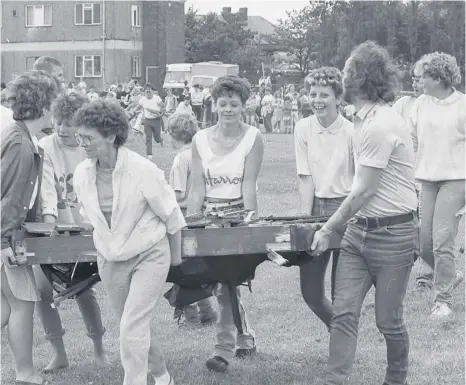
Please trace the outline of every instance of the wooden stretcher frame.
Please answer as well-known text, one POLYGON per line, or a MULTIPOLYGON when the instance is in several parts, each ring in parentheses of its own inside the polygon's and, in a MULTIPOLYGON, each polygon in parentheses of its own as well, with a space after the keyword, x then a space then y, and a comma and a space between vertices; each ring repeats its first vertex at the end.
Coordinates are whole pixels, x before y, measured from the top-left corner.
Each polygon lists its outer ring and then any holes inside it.
MULTIPOLYGON (((182 258, 192 257, 261 254, 267 254, 273 250, 277 252, 302 252, 310 250, 314 233, 324 224, 320 223, 274 224, 273 222, 264 225, 259 224, 247 226, 219 228, 186 228, 182 230, 182 258)), ((84 227, 77 225, 34 223, 27 223, 23 225, 23 230, 14 234, 13 244, 24 244, 28 264, 48 264, 86 262, 96 262, 96 251, 91 233, 83 231, 84 227)), ((331 239, 329 249, 339 249, 341 236, 334 234, 331 239)))

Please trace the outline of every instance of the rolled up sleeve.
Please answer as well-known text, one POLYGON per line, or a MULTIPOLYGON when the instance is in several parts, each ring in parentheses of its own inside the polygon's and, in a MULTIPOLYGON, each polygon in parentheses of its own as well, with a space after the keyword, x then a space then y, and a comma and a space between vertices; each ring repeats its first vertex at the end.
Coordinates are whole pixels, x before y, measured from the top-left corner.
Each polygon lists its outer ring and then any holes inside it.
POLYGON ((147 175, 142 183, 142 192, 150 207, 153 211, 165 224, 169 234, 174 234, 186 226, 186 223, 180 208, 179 207, 174 190, 168 184, 165 179, 163 171, 157 168, 150 170, 150 175, 147 175))

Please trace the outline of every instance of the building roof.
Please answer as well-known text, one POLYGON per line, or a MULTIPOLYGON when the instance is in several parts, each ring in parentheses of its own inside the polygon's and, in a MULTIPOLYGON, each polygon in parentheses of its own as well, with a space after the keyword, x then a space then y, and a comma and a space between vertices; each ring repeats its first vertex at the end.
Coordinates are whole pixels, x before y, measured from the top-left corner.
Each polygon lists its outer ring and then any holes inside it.
POLYGON ((274 33, 275 29, 275 25, 261 16, 248 16, 248 21, 247 28, 251 30, 253 32, 257 32, 258 34, 265 35, 265 34, 270 35, 274 33))
MULTIPOLYGON (((275 25, 261 16, 247 16, 247 25, 244 27, 251 30, 251 31, 260 35, 272 35, 275 29, 275 25)), ((217 15, 218 18, 223 21, 226 22, 226 21, 222 15, 217 15)), ((195 15, 199 19, 207 15, 195 15)))

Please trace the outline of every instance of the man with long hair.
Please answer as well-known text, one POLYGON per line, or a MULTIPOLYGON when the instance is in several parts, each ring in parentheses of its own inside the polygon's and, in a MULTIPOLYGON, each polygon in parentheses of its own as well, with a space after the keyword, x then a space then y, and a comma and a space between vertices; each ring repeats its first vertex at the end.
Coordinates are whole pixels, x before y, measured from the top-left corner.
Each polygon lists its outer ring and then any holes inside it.
POLYGON ((356 171, 351 191, 338 210, 315 235, 312 247, 312 255, 320 255, 326 250, 332 233, 348 223, 347 229, 341 243, 341 251, 337 267, 328 363, 324 381, 325 385, 345 385, 351 373, 356 350, 360 312, 365 297, 371 286, 375 285, 375 310, 377 327, 384 336, 387 346, 387 366, 384 385, 405 385, 408 371, 409 338, 403 318, 403 303, 409 278, 419 245, 418 223, 416 214, 417 202, 414 177, 414 153, 412 140, 403 118, 389 105, 395 98, 399 82, 399 75, 386 49, 372 42, 365 42, 354 49, 344 68, 344 100, 355 106, 356 114, 354 119, 355 131, 353 143, 356 171))

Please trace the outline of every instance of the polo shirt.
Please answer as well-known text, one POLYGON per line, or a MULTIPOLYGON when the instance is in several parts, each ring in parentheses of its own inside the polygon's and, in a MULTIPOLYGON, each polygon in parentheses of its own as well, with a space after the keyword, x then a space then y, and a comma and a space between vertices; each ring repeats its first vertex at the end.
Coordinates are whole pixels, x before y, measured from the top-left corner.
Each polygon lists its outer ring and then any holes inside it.
POLYGON ((415 157, 411 136, 405 122, 395 109, 383 102, 378 103, 368 102, 356 113, 354 123, 355 132, 353 144, 356 166, 355 182, 358 177, 359 166, 371 167, 380 169, 381 173, 377 190, 373 198, 362 207, 356 216, 377 217, 385 217, 398 215, 416 211, 417 205, 417 198, 415 189, 414 166, 415 157))
POLYGON ((336 120, 327 128, 323 127, 315 115, 299 120, 296 125, 294 137, 297 174, 311 176, 315 187, 315 196, 319 198, 335 198, 346 197, 351 189, 354 173, 353 147, 352 146, 353 124, 338 113, 336 120))

